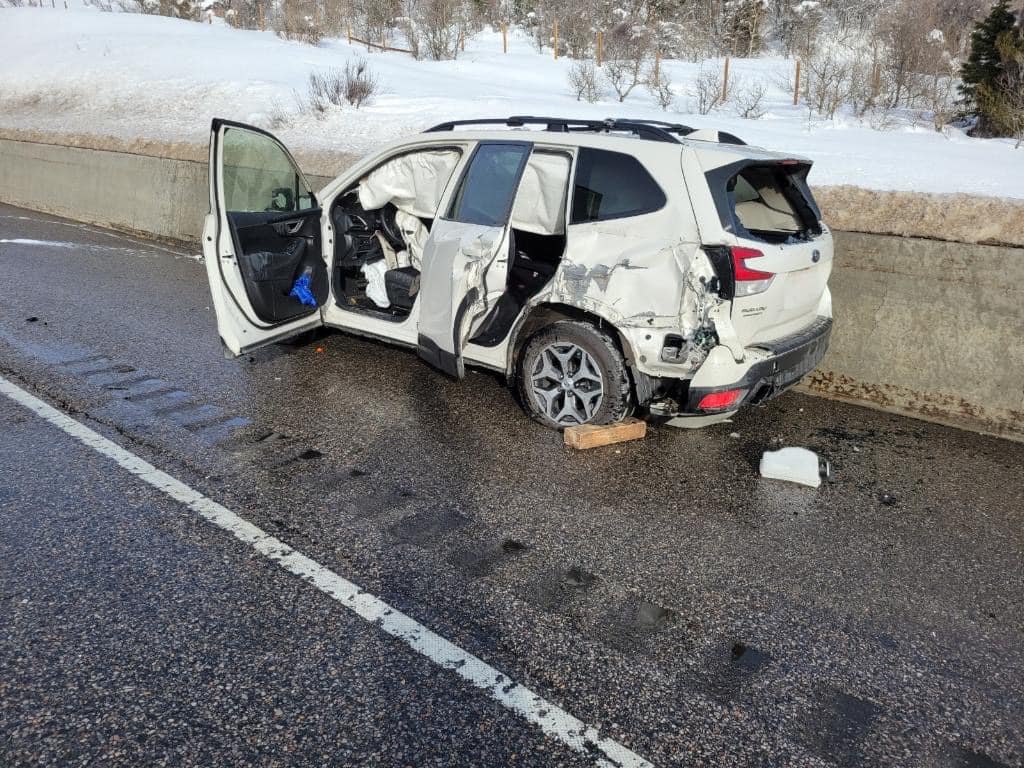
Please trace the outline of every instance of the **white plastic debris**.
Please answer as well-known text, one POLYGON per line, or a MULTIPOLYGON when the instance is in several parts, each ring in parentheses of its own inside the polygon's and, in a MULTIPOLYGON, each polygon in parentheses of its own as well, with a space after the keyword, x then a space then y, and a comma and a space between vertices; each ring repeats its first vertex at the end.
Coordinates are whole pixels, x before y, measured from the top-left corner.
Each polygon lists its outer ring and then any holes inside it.
POLYGON ((819 460, 817 454, 807 449, 798 447, 787 447, 774 451, 765 451, 760 462, 760 473, 762 477, 797 483, 816 488, 821 485, 821 478, 819 470, 819 460))

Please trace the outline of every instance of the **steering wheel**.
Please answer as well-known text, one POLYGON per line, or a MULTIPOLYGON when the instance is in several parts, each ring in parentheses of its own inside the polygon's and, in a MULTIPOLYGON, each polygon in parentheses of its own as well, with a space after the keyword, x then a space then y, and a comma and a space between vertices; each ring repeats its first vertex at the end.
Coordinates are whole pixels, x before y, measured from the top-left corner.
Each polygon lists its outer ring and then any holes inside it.
POLYGON ((382 233, 396 251, 404 250, 406 247, 405 239, 397 223, 396 215, 398 210, 393 204, 389 203, 379 211, 377 218, 380 229, 382 233))

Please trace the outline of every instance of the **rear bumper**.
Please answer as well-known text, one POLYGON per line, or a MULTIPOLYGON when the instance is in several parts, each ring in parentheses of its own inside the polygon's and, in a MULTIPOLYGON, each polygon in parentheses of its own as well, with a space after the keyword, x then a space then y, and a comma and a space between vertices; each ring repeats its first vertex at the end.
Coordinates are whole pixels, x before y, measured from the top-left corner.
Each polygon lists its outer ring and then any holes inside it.
POLYGON ((832 326, 832 318, 820 317, 812 325, 796 334, 773 341, 759 344, 750 351, 760 354, 767 354, 748 367, 743 375, 736 380, 711 386, 690 386, 680 413, 705 415, 725 411, 734 411, 742 405, 762 403, 777 396, 790 387, 815 368, 823 358, 828 348, 832 326), (722 409, 702 409, 698 406, 707 395, 736 390, 742 390, 739 399, 722 409))

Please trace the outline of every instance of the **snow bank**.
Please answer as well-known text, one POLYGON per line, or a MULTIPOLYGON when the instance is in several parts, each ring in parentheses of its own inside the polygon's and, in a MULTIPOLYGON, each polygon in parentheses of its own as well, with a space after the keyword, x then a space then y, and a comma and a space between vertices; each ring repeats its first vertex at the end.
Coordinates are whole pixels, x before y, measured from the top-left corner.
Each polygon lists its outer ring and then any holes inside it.
POLYGON ((570 61, 536 53, 525 38, 512 36, 509 55, 502 54, 500 33, 483 33, 468 41, 465 55, 455 62, 417 62, 402 53, 371 53, 342 41, 329 41, 318 47, 282 40, 271 34, 152 16, 43 8, 0 8, 0 128, 105 135, 130 143, 157 141, 188 144, 204 144, 211 116, 223 116, 272 128, 293 150, 363 153, 375 145, 449 119, 534 113, 588 117, 627 116, 677 120, 695 126, 729 130, 751 143, 809 156, 816 161, 811 180, 816 186, 849 185, 871 189, 961 193, 1024 199, 1024 149, 1015 150, 1011 141, 972 139, 953 129, 941 135, 904 117, 894 130, 878 131, 849 119, 809 121, 806 109, 792 106, 783 84, 792 76, 792 63, 778 58, 733 61, 732 76, 746 82, 761 80, 767 88, 767 113, 761 120, 743 120, 723 110, 708 116, 690 115, 686 86, 699 72, 698 64, 664 60, 662 67, 680 93, 675 112, 663 113, 650 95, 638 88, 623 105, 611 98, 595 105, 575 101, 565 79, 570 61), (342 67, 347 59, 365 56, 381 83, 382 91, 369 107, 334 109, 321 118, 299 115, 280 125, 280 117, 294 111, 294 93, 304 93, 309 72, 342 67))

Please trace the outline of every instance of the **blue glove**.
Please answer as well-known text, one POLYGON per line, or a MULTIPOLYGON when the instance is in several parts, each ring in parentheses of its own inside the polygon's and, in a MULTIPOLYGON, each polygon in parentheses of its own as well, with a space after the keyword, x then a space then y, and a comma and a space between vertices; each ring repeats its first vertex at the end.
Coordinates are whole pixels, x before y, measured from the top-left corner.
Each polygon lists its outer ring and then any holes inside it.
POLYGON ((310 273, 303 273, 295 282, 288 295, 298 299, 302 304, 317 307, 317 302, 310 289, 311 277, 310 273))

